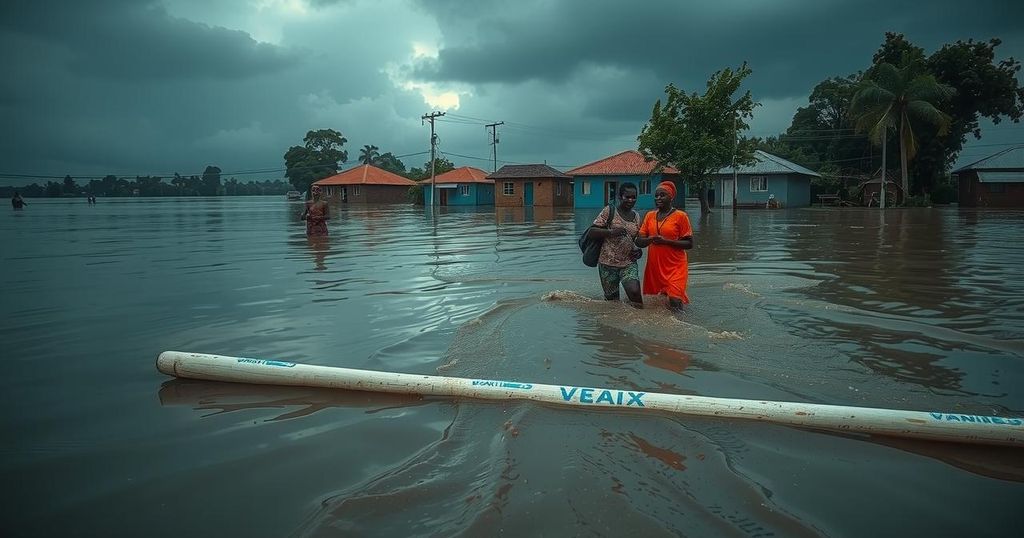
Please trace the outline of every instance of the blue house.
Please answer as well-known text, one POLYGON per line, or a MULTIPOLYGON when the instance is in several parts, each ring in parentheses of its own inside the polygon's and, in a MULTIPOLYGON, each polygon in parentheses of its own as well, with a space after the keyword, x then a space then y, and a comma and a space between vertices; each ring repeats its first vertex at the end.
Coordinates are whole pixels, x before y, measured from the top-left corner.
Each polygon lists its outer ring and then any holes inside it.
POLYGON ((432 190, 437 192, 439 206, 474 206, 495 205, 495 192, 494 181, 486 178, 487 172, 477 168, 465 166, 437 175, 434 179, 433 190, 431 186, 431 181, 427 179, 421 182, 423 189, 425 206, 432 207, 432 190))
POLYGON ((811 205, 810 183, 812 178, 821 177, 818 173, 779 157, 757 149, 754 154, 756 162, 752 165, 722 168, 714 176, 713 181, 716 205, 723 207, 731 207, 734 187, 734 176, 736 180, 735 186, 737 207, 756 207, 765 208, 771 195, 783 207, 805 207, 811 205))
POLYGON ((646 159, 641 153, 635 150, 628 150, 576 168, 565 173, 573 177, 574 208, 599 208, 614 202, 620 185, 627 182, 632 183, 638 187, 638 199, 636 205, 637 209, 654 208, 653 192, 659 182, 666 180, 673 181, 677 188, 677 196, 673 206, 683 208, 686 195, 686 188, 677 170, 671 167, 666 167, 656 173, 657 163, 646 159))

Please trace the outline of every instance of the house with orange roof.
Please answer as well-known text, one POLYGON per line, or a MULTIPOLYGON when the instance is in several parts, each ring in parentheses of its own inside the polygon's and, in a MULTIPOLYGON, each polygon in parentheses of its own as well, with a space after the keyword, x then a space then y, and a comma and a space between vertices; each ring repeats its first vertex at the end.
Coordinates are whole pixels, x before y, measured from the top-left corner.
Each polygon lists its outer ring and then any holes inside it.
POLYGON ((571 177, 545 164, 525 164, 521 165, 506 165, 487 177, 495 182, 495 207, 572 207, 572 196, 571 177))
POLYGON ((665 167, 659 170, 656 162, 645 158, 638 150, 627 150, 617 154, 580 166, 565 173, 573 177, 574 208, 599 208, 613 203, 616 199, 619 186, 625 183, 633 183, 638 190, 637 208, 654 208, 653 192, 658 183, 667 180, 674 182, 677 188, 677 196, 673 206, 683 208, 686 195, 686 187, 678 171, 672 167, 665 167))
POLYGON ((369 164, 365 164, 317 181, 313 185, 319 185, 330 203, 380 204, 409 203, 409 188, 417 184, 411 180, 369 164))
POLYGON ((429 178, 421 182, 423 189, 425 206, 432 207, 432 193, 436 191, 439 206, 474 206, 495 205, 495 195, 494 180, 487 178, 488 173, 475 167, 463 166, 438 175, 434 178, 433 189, 429 178))

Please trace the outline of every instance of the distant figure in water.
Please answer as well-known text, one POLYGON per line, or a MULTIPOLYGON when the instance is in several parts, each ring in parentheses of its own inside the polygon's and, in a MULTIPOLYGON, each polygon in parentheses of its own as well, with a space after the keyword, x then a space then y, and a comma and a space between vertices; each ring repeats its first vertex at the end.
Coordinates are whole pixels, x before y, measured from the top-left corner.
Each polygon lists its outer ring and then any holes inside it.
POLYGON ((27 205, 20 195, 16 190, 12 197, 11 201, 13 209, 18 210, 16 209, 21 209, 26 205, 27 205))
POLYGON ((638 260, 643 253, 634 242, 638 234, 640 222, 639 216, 633 209, 637 199, 637 189, 633 183, 622 183, 618 190, 618 207, 606 206, 595 219, 589 233, 603 240, 598 261, 598 272, 605 299, 611 301, 620 299, 620 284, 625 291, 631 305, 641 309, 643 305, 639 277, 638 260), (610 224, 606 229, 610 211, 615 211, 610 224))
POLYGON ((682 309, 682 305, 690 302, 686 293, 688 274, 688 262, 686 250, 693 248, 692 228, 687 214, 672 205, 677 192, 675 185, 670 181, 663 181, 656 187, 654 195, 656 209, 647 213, 639 231, 640 235, 636 242, 641 248, 650 245, 648 259, 644 273, 642 290, 644 295, 666 294, 669 299, 669 308, 678 311, 682 309))
POLYGON ((306 221, 306 230, 307 236, 314 237, 328 236, 328 230, 326 222, 329 218, 329 210, 328 203, 321 199, 322 189, 317 185, 312 185, 311 190, 312 200, 305 201, 305 209, 301 218, 306 221))
POLYGON ((95 196, 91 195, 88 195, 87 199, 87 203, 90 204, 96 204, 96 200, 95 196))

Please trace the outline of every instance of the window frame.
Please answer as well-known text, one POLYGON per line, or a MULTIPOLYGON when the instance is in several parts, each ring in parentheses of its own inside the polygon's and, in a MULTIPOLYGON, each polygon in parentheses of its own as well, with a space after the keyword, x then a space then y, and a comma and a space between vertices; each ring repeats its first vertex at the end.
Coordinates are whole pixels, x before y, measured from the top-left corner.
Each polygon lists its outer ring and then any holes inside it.
POLYGON ((468 184, 462 184, 460 185, 459 186, 461 195, 464 196, 470 196, 470 185, 468 184))
POLYGON ((756 176, 750 176, 749 181, 750 179, 749 187, 751 192, 768 192, 768 185, 767 176, 761 175, 756 176), (755 188, 754 181, 763 182, 763 188, 755 188))
POLYGON ((591 181, 589 180, 584 180, 581 185, 582 193, 582 195, 587 196, 591 195, 591 181))
POLYGON ((508 181, 503 182, 503 189, 502 194, 505 196, 515 196, 514 182, 508 181))

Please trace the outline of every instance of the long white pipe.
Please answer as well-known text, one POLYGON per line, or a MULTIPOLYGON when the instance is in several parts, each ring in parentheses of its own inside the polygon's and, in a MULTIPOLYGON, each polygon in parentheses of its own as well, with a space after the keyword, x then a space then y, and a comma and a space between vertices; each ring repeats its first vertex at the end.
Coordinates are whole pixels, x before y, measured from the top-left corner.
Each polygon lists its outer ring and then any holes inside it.
POLYGON ((157 370, 172 376, 205 380, 262 384, 334 388, 350 390, 461 397, 481 399, 522 399, 560 405, 599 409, 655 410, 699 416, 746 419, 818 429, 944 441, 1004 445, 1024 447, 1024 419, 939 412, 924 412, 830 405, 721 398, 584 387, 396 373, 300 364, 291 362, 172 351, 165 351, 157 359, 157 370))

